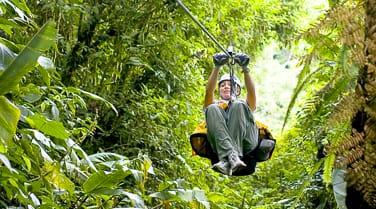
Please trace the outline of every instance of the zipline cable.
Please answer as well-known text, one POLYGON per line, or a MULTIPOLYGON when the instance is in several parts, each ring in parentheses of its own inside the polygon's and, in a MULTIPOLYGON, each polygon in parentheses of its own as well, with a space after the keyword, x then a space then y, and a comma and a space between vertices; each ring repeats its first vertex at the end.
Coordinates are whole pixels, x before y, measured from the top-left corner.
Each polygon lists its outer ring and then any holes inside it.
POLYGON ((235 100, 237 97, 235 90, 236 88, 235 78, 233 68, 234 63, 235 65, 235 61, 233 57, 234 53, 233 52, 233 47, 231 46, 230 45, 227 51, 216 39, 213 35, 211 35, 209 31, 201 24, 199 20, 196 19, 190 11, 180 0, 176 0, 176 1, 182 8, 201 29, 207 34, 228 57, 232 59, 230 61, 228 64, 230 71, 231 91, 231 101, 235 100))
POLYGON ((183 9, 192 19, 192 20, 196 22, 205 33, 218 45, 218 47, 222 49, 222 50, 227 56, 232 57, 232 54, 231 54, 216 40, 214 36, 212 36, 206 28, 196 19, 190 11, 180 0, 176 0, 176 1, 183 9))

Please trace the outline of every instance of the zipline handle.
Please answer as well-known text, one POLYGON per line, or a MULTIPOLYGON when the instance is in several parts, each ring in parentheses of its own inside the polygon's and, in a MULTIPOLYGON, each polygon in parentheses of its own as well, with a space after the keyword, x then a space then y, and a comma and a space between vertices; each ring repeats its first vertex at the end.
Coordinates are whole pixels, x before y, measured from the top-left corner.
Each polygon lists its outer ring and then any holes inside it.
POLYGON ((180 0, 176 0, 176 1, 184 10, 200 27, 217 45, 227 56, 232 57, 232 54, 229 53, 215 38, 215 37, 210 34, 207 30, 193 15, 189 10, 180 0))

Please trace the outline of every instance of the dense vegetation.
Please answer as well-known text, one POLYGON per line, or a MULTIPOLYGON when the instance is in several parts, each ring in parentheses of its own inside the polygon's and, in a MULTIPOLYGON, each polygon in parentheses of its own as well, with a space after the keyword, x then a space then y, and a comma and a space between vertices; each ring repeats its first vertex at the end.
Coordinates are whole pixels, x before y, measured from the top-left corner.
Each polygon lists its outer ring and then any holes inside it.
POLYGON ((208 160, 192 155, 188 138, 196 124, 204 117, 201 112, 205 82, 212 68, 212 55, 220 50, 174 1, 130 0, 113 0, 35 1, 11 0, 0 2, 0 203, 1 207, 44 208, 318 208, 375 208, 375 116, 374 63, 374 26, 376 4, 372 1, 328 1, 328 7, 313 8, 303 0, 279 0, 183 1, 195 15, 224 46, 232 45, 237 50, 252 56, 252 74, 257 84, 258 104, 257 117, 269 125, 279 143, 272 160, 259 164, 254 175, 239 177, 227 177, 212 171, 208 160), (289 63, 298 60, 297 68, 289 63), (347 171, 345 178, 341 173, 347 171))

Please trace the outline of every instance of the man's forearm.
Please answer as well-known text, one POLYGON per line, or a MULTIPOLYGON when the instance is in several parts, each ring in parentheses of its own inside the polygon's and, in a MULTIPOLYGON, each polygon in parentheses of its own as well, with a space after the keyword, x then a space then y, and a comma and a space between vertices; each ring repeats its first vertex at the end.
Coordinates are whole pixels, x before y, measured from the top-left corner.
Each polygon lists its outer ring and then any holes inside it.
POLYGON ((245 85, 247 92, 247 100, 248 104, 250 107, 253 112, 256 108, 256 96, 255 85, 253 81, 249 72, 244 71, 244 79, 245 85))

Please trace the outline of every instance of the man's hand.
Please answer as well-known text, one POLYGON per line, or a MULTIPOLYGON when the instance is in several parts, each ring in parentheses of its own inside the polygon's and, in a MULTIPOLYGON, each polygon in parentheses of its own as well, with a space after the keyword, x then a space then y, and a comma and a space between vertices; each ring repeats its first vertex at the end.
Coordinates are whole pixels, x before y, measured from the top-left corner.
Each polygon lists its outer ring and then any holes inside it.
POLYGON ((227 63, 229 58, 225 53, 216 53, 213 57, 213 61, 216 68, 217 66, 217 68, 227 63))
POLYGON ((235 62, 239 64, 239 66, 244 70, 242 71, 248 72, 250 71, 248 67, 249 61, 250 59, 248 55, 240 53, 236 54, 235 54, 234 58, 235 62))

